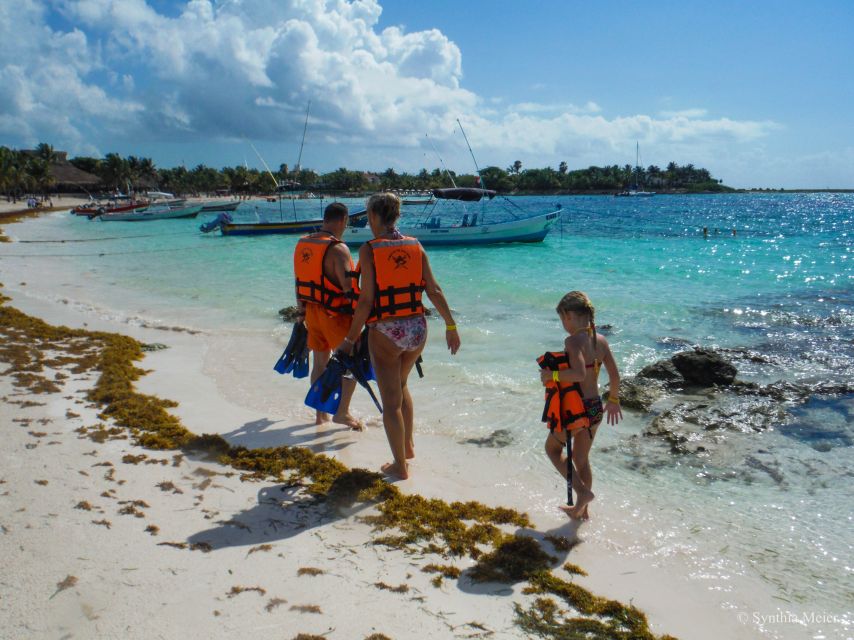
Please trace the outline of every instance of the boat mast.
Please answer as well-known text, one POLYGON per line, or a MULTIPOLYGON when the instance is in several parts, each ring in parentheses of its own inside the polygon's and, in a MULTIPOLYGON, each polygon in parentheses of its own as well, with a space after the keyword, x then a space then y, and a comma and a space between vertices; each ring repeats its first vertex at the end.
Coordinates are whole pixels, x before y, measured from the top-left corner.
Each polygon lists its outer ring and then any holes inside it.
MULTIPOLYGON (((297 162, 294 170, 300 174, 300 180, 302 180, 301 171, 301 158, 303 151, 307 130, 311 101, 309 100, 307 104, 304 126, 297 162)), ((294 220, 297 221, 295 199, 291 198, 294 216, 294 220)))
POLYGON ((426 137, 437 156, 439 160, 441 165, 450 181, 453 187, 456 188, 457 186, 452 176, 446 167, 441 156, 432 141, 429 137, 429 135, 425 133, 425 137, 426 137))
MULTIPOLYGON (((251 140, 249 143, 252 148, 261 161, 274 183, 276 191, 278 192, 279 185, 278 181, 272 173, 269 167, 261 155, 255 147, 251 140)), ((279 198, 280 220, 282 219, 282 213, 281 198, 279 198)))
POLYGON ((305 120, 304 125, 304 129, 303 133, 296 166, 296 171, 301 171, 301 158, 305 141, 310 107, 311 102, 309 101, 307 105, 305 120))
POLYGON ((475 157, 464 130, 458 117, 457 121, 466 142, 469 151, 473 160, 480 182, 480 188, 486 189, 486 186, 484 182, 478 165, 475 157))

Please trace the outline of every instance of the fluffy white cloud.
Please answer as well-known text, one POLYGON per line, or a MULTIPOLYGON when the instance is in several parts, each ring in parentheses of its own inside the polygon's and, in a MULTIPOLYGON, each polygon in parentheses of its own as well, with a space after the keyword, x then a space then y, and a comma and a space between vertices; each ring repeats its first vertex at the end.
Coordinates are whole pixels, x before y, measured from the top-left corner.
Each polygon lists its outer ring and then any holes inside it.
MULTIPOLYGON (((298 139, 306 103, 312 102, 312 137, 320 142, 360 149, 379 146, 410 150, 409 159, 422 156, 426 131, 440 146, 459 145, 456 118, 463 118, 472 143, 486 155, 540 157, 540 163, 576 157, 609 157, 637 139, 645 145, 677 145, 700 142, 751 141, 766 134, 774 124, 710 117, 701 109, 607 118, 598 104, 503 103, 484 100, 464 88, 460 49, 437 29, 408 33, 399 27, 377 28, 382 9, 377 0, 191 0, 167 16, 145 0, 54 0, 50 5, 70 26, 64 30, 48 27, 46 0, 17 0, 0 5, 0 133, 28 144, 44 139, 77 152, 92 146, 87 140, 152 139, 187 141, 246 138, 277 141, 298 139)), ((404 157, 391 152, 389 160, 404 157)))

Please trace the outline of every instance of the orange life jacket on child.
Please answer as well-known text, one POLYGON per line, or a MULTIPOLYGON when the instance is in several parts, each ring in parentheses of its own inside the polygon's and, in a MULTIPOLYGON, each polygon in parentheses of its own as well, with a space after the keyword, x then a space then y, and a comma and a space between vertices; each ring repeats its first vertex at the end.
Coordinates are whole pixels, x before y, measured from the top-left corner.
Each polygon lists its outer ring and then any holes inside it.
POLYGON ((324 258, 331 247, 342 242, 330 234, 326 237, 307 235, 299 240, 294 251, 294 270, 296 285, 296 296, 298 301, 318 304, 334 315, 352 315, 354 308, 354 302, 358 295, 358 289, 355 277, 355 267, 351 256, 348 270, 344 276, 352 279, 351 290, 346 292, 326 277, 323 270, 324 258))
MULTIPOLYGON (((584 403, 579 382, 570 383, 549 381, 546 386, 545 397, 545 405, 541 421, 546 422, 550 431, 572 431, 577 429, 590 427, 590 423, 584 403)), ((547 352, 536 359, 541 368, 553 371, 559 371, 569 369, 568 357, 565 352, 547 352)))
POLYGON ((425 287, 422 270, 423 264, 423 248, 416 238, 406 236, 396 239, 375 239, 368 242, 372 250, 374 266, 375 290, 374 305, 368 323, 391 318, 400 318, 416 315, 423 315, 422 293, 425 287))

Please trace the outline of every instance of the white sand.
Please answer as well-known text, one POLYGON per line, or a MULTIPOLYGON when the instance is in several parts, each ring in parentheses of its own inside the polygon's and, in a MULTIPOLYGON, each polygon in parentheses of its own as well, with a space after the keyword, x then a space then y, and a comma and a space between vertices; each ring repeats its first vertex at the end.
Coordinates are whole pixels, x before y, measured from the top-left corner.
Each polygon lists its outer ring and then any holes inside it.
MULTIPOLYGON (((414 557, 371 544, 371 529, 356 518, 363 513, 335 513, 308 506, 304 495, 273 483, 241 482, 232 469, 188 457, 173 467, 173 452, 144 451, 123 439, 96 444, 75 434, 76 427, 98 423, 94 410, 83 403, 83 392, 93 381, 71 377, 62 393, 30 397, 13 389, 8 378, 0 378, 0 418, 5 438, 0 467, 0 555, 5 560, 0 583, 0 637, 196 638, 243 637, 259 632, 290 639, 300 633, 322 634, 330 638, 364 638, 373 633, 399 638, 486 637, 479 624, 501 639, 526 637, 514 624, 513 602, 530 603, 519 585, 473 585, 464 577, 435 589, 420 568, 429 562, 471 567, 471 559, 414 557), (142 517, 119 514, 123 501, 143 500, 142 517), (158 545, 201 541, 213 546, 211 553, 158 545), (144 455, 167 464, 123 464, 125 454, 144 455), (410 587, 406 594, 377 589, 377 582, 410 587), (48 404, 25 408, 9 402, 29 399, 48 404), (321 576, 297 576, 300 568, 320 568, 321 576), (264 588, 228 597, 235 586, 264 588), (60 591, 56 585, 73 575, 77 583, 60 591), (161 482, 172 482, 181 493, 158 489, 161 482), (74 507, 82 500, 96 506, 92 512, 74 507), (160 528, 155 537, 144 530, 152 523, 160 528), (317 605, 319 614, 298 608, 317 605), (92 522, 108 520, 111 528, 92 522)), ((349 466, 376 469, 389 458, 385 437, 377 421, 363 433, 310 425, 311 412, 302 404, 306 383, 273 374, 270 346, 233 336, 160 331, 104 319, 83 308, 47 300, 46 283, 35 298, 36 265, 0 263, 0 281, 6 279, 12 306, 56 324, 126 333, 146 343, 165 343, 169 349, 149 353, 141 366, 154 371, 138 382, 137 389, 181 402, 175 413, 195 433, 217 433, 246 446, 300 445, 333 456, 349 466), (265 407, 244 399, 268 397, 265 407), (27 287, 16 285, 27 274, 27 287)), ((683 638, 764 638, 721 605, 727 601, 738 611, 764 610, 758 590, 726 594, 710 593, 678 563, 643 559, 619 552, 622 541, 605 538, 592 522, 578 532, 584 543, 559 556, 584 568, 591 576, 576 581, 598 595, 633 603, 648 614, 653 631, 683 638)), ((529 511, 539 532, 572 536, 576 529, 555 509, 562 484, 544 459, 537 468, 518 468, 508 477, 502 450, 460 445, 444 438, 420 436, 411 480, 397 484, 404 491, 451 500, 475 500, 529 511)), ((361 416, 370 414, 370 402, 362 393, 354 406, 361 416)))

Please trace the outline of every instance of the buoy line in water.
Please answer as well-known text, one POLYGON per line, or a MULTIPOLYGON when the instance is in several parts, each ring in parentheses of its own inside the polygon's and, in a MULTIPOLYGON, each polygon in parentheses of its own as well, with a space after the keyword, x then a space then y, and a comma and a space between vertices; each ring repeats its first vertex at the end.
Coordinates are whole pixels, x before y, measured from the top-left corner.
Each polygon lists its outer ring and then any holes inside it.
POLYGON ((52 243, 74 243, 91 242, 112 240, 159 237, 169 235, 174 235, 174 233, 160 233, 158 234, 146 234, 122 236, 115 236, 95 238, 67 239, 54 239, 32 240, 18 240, 14 243, 29 244, 52 243))
MULTIPOLYGON (((184 247, 158 249, 136 250, 114 252, 82 253, 60 254, 10 254, 0 255, 0 259, 11 258, 55 258, 78 257, 96 257, 137 254, 160 253, 167 253, 183 251, 191 251, 217 249, 217 246, 186 246, 184 247)), ((246 243, 248 239, 238 243, 240 244, 246 243)), ((228 246, 231 246, 237 243, 233 243, 228 246)))

